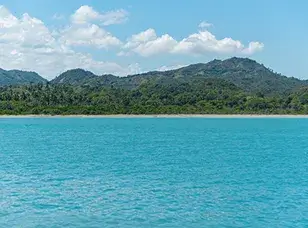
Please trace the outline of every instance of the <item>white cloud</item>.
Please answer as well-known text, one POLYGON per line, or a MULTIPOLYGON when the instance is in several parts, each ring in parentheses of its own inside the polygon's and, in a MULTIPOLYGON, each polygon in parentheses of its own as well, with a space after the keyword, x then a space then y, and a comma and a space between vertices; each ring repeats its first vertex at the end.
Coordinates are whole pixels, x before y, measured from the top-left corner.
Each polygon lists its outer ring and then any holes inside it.
POLYGON ((133 35, 128 44, 127 45, 128 47, 133 46, 136 44, 138 45, 139 43, 146 42, 153 40, 155 40, 157 37, 156 33, 154 29, 151 28, 138 34, 133 35))
POLYGON ((178 41, 178 45, 174 48, 173 52, 175 53, 192 54, 199 54, 201 55, 209 52, 220 53, 237 53, 243 51, 244 47, 244 46, 241 42, 237 40, 233 40, 232 38, 226 38, 219 40, 211 33, 208 31, 199 31, 201 32, 197 33, 191 35, 179 42, 178 41))
POLYGON ((70 27, 62 31, 61 30, 60 36, 61 35, 60 41, 69 46, 93 46, 102 49, 107 49, 110 47, 114 47, 119 46, 121 45, 121 41, 108 32, 101 28, 96 25, 92 24, 94 25, 72 26, 70 27))
MULTIPOLYGON (((157 36, 155 30, 153 29, 148 29, 148 30, 132 36, 124 46, 124 49, 128 49, 142 56, 146 57, 162 53, 166 53, 171 52, 174 47, 177 43, 172 37, 167 34, 163 35, 160 37, 157 36)), ((119 52, 122 53, 124 52, 119 52)))
POLYGON ((35 71, 49 79, 52 79, 64 71, 75 68, 82 68, 93 72, 100 75, 103 74, 113 74, 121 76, 126 76, 124 75, 139 73, 141 70, 138 64, 122 65, 112 62, 95 61, 90 54, 79 53, 71 50, 62 49, 43 48, 39 49, 23 48, 17 45, 16 46, 8 45, 4 45, 0 52, 0 59, 1 65, 3 65, 5 69, 18 69, 30 71, 35 71))
POLYGON ((0 5, 0 27, 1 29, 5 28, 9 28, 15 25, 19 22, 17 18, 10 13, 9 10, 7 10, 4 6, 0 5))
POLYGON ((264 44, 259 42, 250 42, 247 47, 242 43, 238 40, 230 38, 217 39, 213 34, 208 31, 204 30, 194 34, 192 34, 180 41, 175 40, 174 38, 167 34, 158 37, 154 29, 148 29, 148 30, 132 36, 126 43, 123 48, 127 52, 119 52, 122 56, 128 53, 136 53, 142 56, 148 57, 153 55, 162 54, 174 54, 197 55, 202 55, 210 53, 221 54, 236 54, 249 55, 253 54, 258 51, 260 51, 264 48, 264 44))
POLYGON ((72 23, 77 24, 84 24, 89 23, 96 22, 105 26, 115 24, 120 24, 128 20, 128 12, 122 9, 107 12, 101 13, 100 13, 96 11, 91 7, 87 5, 84 5, 79 8, 71 17, 71 19, 72 23))
POLYGON ((176 42, 172 37, 167 34, 160 36, 155 39, 148 42, 142 43, 133 49, 135 52, 140 54, 141 55, 146 57, 166 52, 170 52, 176 44, 176 42))
POLYGON ((207 53, 228 54, 235 54, 250 55, 262 50, 265 45, 259 42, 250 42, 247 48, 241 41, 230 38, 224 38, 220 40, 216 38, 213 34, 208 31, 198 31, 200 32, 191 35, 179 42, 175 49, 172 51, 175 53, 189 54, 198 55, 202 55, 207 53))
POLYGON ((214 25, 205 21, 204 21, 199 24, 199 28, 203 29, 206 28, 211 27, 214 25))
POLYGON ((125 66, 123 66, 117 63, 111 62, 96 61, 88 54, 74 53, 64 58, 64 63, 62 67, 64 70, 60 71, 68 70, 74 68, 81 68, 92 71, 94 73, 98 75, 107 74, 113 74, 119 76, 126 76, 126 75, 139 73, 141 70, 139 64, 136 63, 125 66))
MULTIPOLYGON (((50 79, 56 76, 63 71, 74 68, 83 68, 92 71, 97 74, 101 74, 110 73, 122 76, 124 75, 142 72, 139 65, 135 63, 122 65, 114 62, 102 61, 95 60, 91 55, 78 52, 76 46, 89 47, 100 49, 109 50, 113 48, 120 48, 117 56, 129 56, 136 55, 147 57, 163 54, 180 55, 207 55, 208 53, 221 54, 251 55, 258 51, 261 51, 264 47, 263 43, 256 41, 251 42, 246 46, 240 41, 229 38, 218 39, 211 33, 205 29, 190 35, 181 40, 177 40, 168 34, 158 35, 155 30, 151 28, 147 30, 131 36, 124 44, 120 40, 100 26, 121 23, 127 19, 127 13, 121 10, 104 13, 99 13, 88 6, 83 6, 78 9, 72 17, 72 23, 67 26, 66 29, 52 31, 40 20, 25 13, 20 17, 16 17, 7 9, 3 6, 0 6, 0 67, 7 69, 17 69, 35 71, 50 79)), ((167 70, 179 67, 180 66, 163 66, 158 70, 167 70)))
POLYGON ((186 65, 188 64, 184 65, 186 64, 177 64, 179 65, 164 66, 162 66, 156 69, 158 71, 166 71, 178 69, 184 67, 188 66, 186 65))
POLYGON ((121 76, 138 72, 141 68, 135 64, 123 66, 113 62, 95 61, 90 54, 79 53, 71 49, 70 45, 94 45, 98 47, 105 48, 109 46, 118 45, 120 41, 107 32, 94 25, 83 25, 79 27, 74 31, 67 29, 66 33, 60 32, 52 32, 45 26, 43 22, 26 14, 24 14, 20 19, 11 14, 4 6, 0 6, 0 59, 1 67, 7 69, 18 69, 31 71, 35 71, 50 79, 53 78, 63 71, 74 68, 82 68, 93 71, 98 74, 112 73, 121 76), (72 38, 68 40, 64 38, 72 38), (66 41, 70 44, 69 46, 66 41))
POLYGON ((250 42, 248 47, 243 50, 243 53, 249 55, 250 55, 258 51, 260 51, 264 48, 264 44, 259 42, 250 42))
POLYGON ((8 10, 1 6, 0 11, 0 24, 3 24, 0 28, 0 43, 13 44, 17 44, 23 47, 50 47, 55 45, 55 40, 52 36, 49 31, 46 27, 43 22, 38 19, 31 17, 27 14, 23 14, 23 16, 19 19, 12 15, 8 10))

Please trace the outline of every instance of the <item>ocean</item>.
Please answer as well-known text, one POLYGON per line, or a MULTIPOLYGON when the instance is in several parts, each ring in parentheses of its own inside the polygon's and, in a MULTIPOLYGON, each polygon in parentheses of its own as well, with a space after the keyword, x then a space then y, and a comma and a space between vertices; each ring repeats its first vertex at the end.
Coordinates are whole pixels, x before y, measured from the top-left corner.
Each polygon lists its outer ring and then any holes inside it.
POLYGON ((40 227, 105 227, 266 227, 308 227, 308 119, 263 118, 72 118, 0 118, 0 227, 21 227, 25 228, 40 227))

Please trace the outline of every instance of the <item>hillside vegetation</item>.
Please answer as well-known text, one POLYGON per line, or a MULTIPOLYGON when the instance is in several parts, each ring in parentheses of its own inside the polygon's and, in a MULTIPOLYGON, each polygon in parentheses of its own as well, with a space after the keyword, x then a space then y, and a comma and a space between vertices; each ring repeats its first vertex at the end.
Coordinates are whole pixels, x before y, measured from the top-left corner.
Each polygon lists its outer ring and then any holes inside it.
POLYGON ((61 114, 65 115, 72 114, 201 114, 308 114, 308 96, 307 81, 282 76, 250 59, 233 58, 223 61, 215 60, 206 64, 196 64, 175 70, 163 72, 152 72, 120 78, 112 75, 97 76, 90 72, 78 69, 68 71, 49 82, 42 80, 0 87, 0 114, 50 114, 54 115, 61 114))
POLYGON ((35 84, 41 83, 45 83, 48 81, 36 73, 34 72, 28 72, 24 71, 14 70, 7 71, 0 68, 0 86, 16 85, 35 84))
POLYGON ((236 57, 222 61, 220 60, 215 60, 205 64, 196 64, 174 70, 162 72, 152 72, 124 77, 118 77, 111 75, 96 76, 90 72, 79 69, 67 71, 50 82, 53 84, 83 85, 113 87, 117 88, 132 89, 138 88, 141 84, 148 83, 166 84, 175 82, 175 81, 184 83, 189 82, 194 79, 217 78, 233 83, 240 88, 249 93, 262 93, 265 95, 281 95, 289 93, 297 89, 308 85, 307 81, 287 77, 280 74, 276 73, 253 60, 245 58, 234 58, 236 57))

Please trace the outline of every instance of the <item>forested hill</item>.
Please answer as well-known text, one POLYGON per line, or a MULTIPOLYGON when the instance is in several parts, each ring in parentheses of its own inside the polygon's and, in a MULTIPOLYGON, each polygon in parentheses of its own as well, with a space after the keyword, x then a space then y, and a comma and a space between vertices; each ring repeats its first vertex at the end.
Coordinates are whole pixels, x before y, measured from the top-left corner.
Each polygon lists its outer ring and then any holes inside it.
POLYGON ((106 114, 308 114, 308 90, 304 88, 285 96, 265 96, 261 94, 252 94, 245 92, 234 84, 222 79, 205 78, 201 79, 194 79, 189 82, 176 81, 168 84, 159 84, 151 82, 141 84, 138 88, 129 90, 120 88, 81 86, 61 84, 43 84, 20 86, 0 87, 0 114, 14 115, 25 114, 45 114, 58 115, 89 114, 93 115, 106 114))
POLYGON ((219 60, 215 60, 205 64, 196 64, 174 70, 162 72, 155 71, 121 78, 111 75, 97 76, 90 72, 79 69, 67 71, 50 82, 53 84, 88 85, 93 86, 102 86, 129 89, 134 89, 145 83, 155 83, 160 85, 178 82, 188 82, 193 79, 216 78, 223 79, 234 84, 248 93, 261 93, 265 95, 282 95, 293 91, 301 87, 307 86, 308 82, 294 78, 290 78, 274 72, 253 60, 245 58, 235 58, 235 57, 223 61, 219 60))
POLYGON ((253 60, 241 58, 233 58, 222 61, 215 60, 206 64, 197 64, 165 72, 152 72, 124 77, 118 77, 111 75, 98 76, 88 71, 78 69, 67 71, 48 83, 35 73, 26 73, 18 71, 9 72, 2 70, 1 78, 9 79, 16 82, 8 87, 9 83, 1 84, 0 89, 0 114, 49 114, 53 115, 90 114, 94 115, 103 114, 308 114, 308 90, 307 81, 286 77, 276 73, 253 60))
MULTIPOLYGON (((163 85, 177 83, 187 83, 193 80, 208 78, 216 78, 225 80, 234 84, 245 92, 255 94, 259 93, 266 96, 275 95, 284 95, 293 92, 302 87, 308 86, 308 81, 283 76, 269 69, 253 60, 246 58, 238 58, 234 57, 226 60, 214 60, 208 63, 202 63, 190 65, 182 68, 163 72, 156 71, 124 77, 119 77, 112 75, 107 75, 97 76, 91 72, 80 69, 74 69, 63 73, 49 82, 53 85, 60 84, 79 86, 103 87, 110 88, 136 89, 141 85, 147 83, 154 83, 159 85, 163 85)), ((15 70, 7 71, 0 69, 0 86, 17 85, 36 84, 47 83, 47 80, 34 72, 28 72, 15 70)))
POLYGON ((7 71, 0 68, 0 86, 17 85, 21 85, 30 84, 35 83, 33 84, 45 83, 48 81, 36 73, 34 72, 21 71, 17 70, 13 70, 7 71))

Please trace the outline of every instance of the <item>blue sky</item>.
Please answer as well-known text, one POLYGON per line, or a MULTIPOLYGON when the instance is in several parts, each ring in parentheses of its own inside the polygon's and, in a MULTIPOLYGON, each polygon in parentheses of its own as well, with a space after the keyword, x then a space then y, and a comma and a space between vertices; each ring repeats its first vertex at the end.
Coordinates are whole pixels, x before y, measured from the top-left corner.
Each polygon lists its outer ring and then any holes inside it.
POLYGON ((215 58, 223 59, 233 56, 249 57, 256 60, 285 75, 308 79, 308 69, 306 65, 307 42, 308 34, 304 23, 308 22, 308 16, 305 12, 308 6, 308 2, 299 0, 295 3, 285 0, 232 1, 224 0, 219 1, 205 0, 178 1, 174 0, 164 1, 117 0, 111 1, 87 0, 62 1, 56 0, 0 0, 0 46, 0 67, 6 69, 14 68, 37 71, 45 77, 51 79, 67 69, 79 67, 88 69, 98 74, 111 73, 123 76, 129 74, 152 70, 164 70, 199 62, 207 62, 215 58), (203 22, 204 27, 199 26, 203 22))

